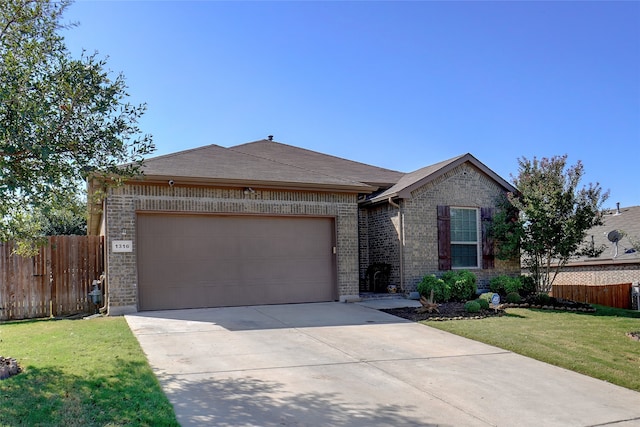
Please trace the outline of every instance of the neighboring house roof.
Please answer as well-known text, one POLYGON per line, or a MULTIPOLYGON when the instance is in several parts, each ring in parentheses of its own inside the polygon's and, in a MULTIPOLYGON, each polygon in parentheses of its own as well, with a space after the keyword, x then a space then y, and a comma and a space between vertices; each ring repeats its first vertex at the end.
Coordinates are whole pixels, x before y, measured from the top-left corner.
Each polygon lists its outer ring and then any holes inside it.
MULTIPOLYGON (((335 190, 369 193, 377 188, 352 178, 348 172, 341 174, 338 167, 322 168, 320 160, 313 162, 297 162, 288 160, 296 156, 289 153, 300 151, 306 151, 274 142, 268 141, 272 149, 263 156, 259 150, 243 150, 237 147, 227 148, 216 145, 211 145, 147 159, 143 163, 142 170, 147 181, 162 179, 172 179, 177 183, 212 183, 263 186, 273 186, 291 188, 323 188, 335 190), (282 160, 275 154, 279 152, 283 154, 282 160)), ((344 163, 349 161, 315 153, 318 158, 323 156, 331 160, 332 164, 344 163)))
POLYGON ((381 188, 387 188, 396 183, 405 173, 365 164, 313 151, 268 140, 261 140, 231 147, 228 149, 236 152, 248 154, 283 164, 321 173, 330 176, 335 176, 381 188))
MULTIPOLYGON (((609 210, 605 212, 603 220, 604 225, 594 227, 588 231, 584 243, 591 246, 593 237, 593 246, 595 249, 604 248, 604 250, 598 257, 592 257, 582 256, 576 259, 572 259, 566 266, 578 265, 593 265, 623 263, 640 263, 640 252, 634 251, 632 242, 640 242, 640 206, 629 207, 609 210), (608 239, 609 233, 616 231, 620 238, 616 244, 608 239)), ((616 237, 613 233, 610 237, 616 237)))
POLYGON ((510 184, 470 154, 467 153, 420 169, 404 175, 397 183, 390 188, 370 198, 370 202, 374 203, 387 200, 390 198, 411 198, 411 192, 420 187, 437 178, 466 162, 470 163, 494 180, 506 190, 513 193, 517 190, 510 184))

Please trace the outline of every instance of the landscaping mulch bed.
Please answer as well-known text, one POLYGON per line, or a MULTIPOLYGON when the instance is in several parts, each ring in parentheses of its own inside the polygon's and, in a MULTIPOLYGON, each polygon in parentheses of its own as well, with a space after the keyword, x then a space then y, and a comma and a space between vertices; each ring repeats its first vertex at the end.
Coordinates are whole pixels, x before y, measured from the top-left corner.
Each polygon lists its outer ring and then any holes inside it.
POLYGON ((479 319, 505 315, 505 308, 528 308, 548 310, 583 312, 595 312, 595 308, 591 305, 565 300, 557 300, 553 299, 548 305, 539 305, 526 302, 518 304, 501 304, 497 310, 493 308, 481 310, 479 313, 468 313, 464 308, 464 303, 460 302, 450 302, 438 304, 438 312, 426 313, 418 313, 414 307, 386 309, 380 311, 413 321, 441 321, 452 320, 479 319))
POLYGON ((477 313, 468 313, 464 308, 464 303, 460 302, 448 302, 446 303, 438 304, 438 308, 439 312, 425 313, 418 313, 416 308, 412 307, 388 309, 382 309, 381 311, 403 318, 414 321, 422 321, 426 320, 431 321, 460 320, 467 319, 480 319, 495 316, 502 316, 505 311, 501 308, 495 311, 494 309, 482 310, 477 313))

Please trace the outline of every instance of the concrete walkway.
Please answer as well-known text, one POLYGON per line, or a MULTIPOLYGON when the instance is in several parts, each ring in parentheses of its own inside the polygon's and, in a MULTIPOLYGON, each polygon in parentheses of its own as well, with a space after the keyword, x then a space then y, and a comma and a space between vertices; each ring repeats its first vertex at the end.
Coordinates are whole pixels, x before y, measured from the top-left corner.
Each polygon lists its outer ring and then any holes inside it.
POLYGON ((478 426, 604 426, 627 427, 640 425, 640 393, 635 392, 483 344, 398 318, 358 304, 322 303, 150 312, 125 317, 139 341, 176 412, 179 422, 184 426, 478 426))

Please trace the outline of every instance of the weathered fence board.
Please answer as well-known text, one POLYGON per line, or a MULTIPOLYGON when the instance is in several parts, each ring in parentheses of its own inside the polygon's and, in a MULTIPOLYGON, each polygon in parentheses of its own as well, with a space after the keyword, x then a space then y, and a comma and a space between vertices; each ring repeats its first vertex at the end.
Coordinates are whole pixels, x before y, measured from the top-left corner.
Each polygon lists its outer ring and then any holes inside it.
POLYGON ((88 298, 93 280, 97 280, 104 270, 103 259, 103 238, 99 236, 51 236, 35 257, 27 258, 15 255, 13 242, 0 242, 0 320, 24 319, 54 316, 61 316, 91 312, 94 308, 88 298))
POLYGON ((631 309, 631 283, 623 283, 625 284, 602 285, 553 285, 552 295, 557 298, 561 298, 579 302, 602 305, 611 307, 627 309, 631 309))

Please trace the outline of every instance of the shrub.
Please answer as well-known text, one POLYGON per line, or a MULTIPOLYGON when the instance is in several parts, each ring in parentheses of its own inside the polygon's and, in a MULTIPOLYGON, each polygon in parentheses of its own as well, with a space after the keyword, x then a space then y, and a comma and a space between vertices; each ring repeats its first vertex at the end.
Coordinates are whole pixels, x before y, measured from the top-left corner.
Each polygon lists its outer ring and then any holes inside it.
POLYGON ((470 313, 476 313, 480 312, 481 307, 478 301, 476 300, 470 300, 472 301, 467 301, 464 306, 465 310, 470 313))
POLYGON ((450 298, 450 289, 446 283, 441 279, 437 278, 435 275, 431 274, 423 277, 422 281, 418 284, 417 289, 421 296, 422 295, 429 299, 432 289, 434 294, 434 301, 443 302, 447 302, 450 298))
POLYGON ((518 277, 511 277, 510 280, 505 283, 505 292, 507 295, 512 293, 516 293, 520 294, 520 292, 522 288, 522 283, 518 277))
POLYGON ((491 291, 491 292, 496 293, 503 295, 505 294, 504 290, 506 281, 509 281, 510 277, 505 275, 501 275, 493 278, 489 281, 489 287, 491 291))
POLYGON ((551 301, 551 297, 546 293, 541 292, 535 295, 532 300, 532 303, 536 305, 548 305, 551 301))
POLYGON ((531 276, 521 275, 519 278, 522 284, 522 289, 521 287, 520 294, 523 296, 528 296, 534 293, 536 289, 536 284, 534 278, 531 276))
POLYGON ((491 291, 499 294, 503 296, 512 292, 519 292, 522 287, 521 279, 505 275, 500 275, 490 280, 489 285, 491 291))
POLYGON ((464 301, 469 299, 475 297, 477 290, 475 274, 467 270, 451 270, 443 273, 442 280, 449 286, 450 292, 450 299, 458 301, 464 301))
POLYGON ((482 310, 483 309, 488 309, 490 308, 490 304, 488 300, 479 298, 479 299, 476 300, 479 304, 482 310))
POLYGON ((482 300, 486 300, 489 304, 493 298, 494 292, 485 292, 487 293, 482 293, 478 298, 482 300))
POLYGON ((522 299, 519 293, 517 292, 511 292, 506 295, 506 302, 509 303, 520 303, 522 299))

